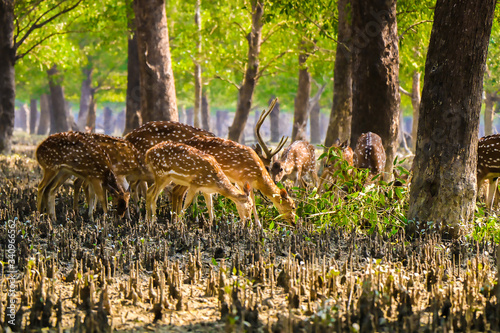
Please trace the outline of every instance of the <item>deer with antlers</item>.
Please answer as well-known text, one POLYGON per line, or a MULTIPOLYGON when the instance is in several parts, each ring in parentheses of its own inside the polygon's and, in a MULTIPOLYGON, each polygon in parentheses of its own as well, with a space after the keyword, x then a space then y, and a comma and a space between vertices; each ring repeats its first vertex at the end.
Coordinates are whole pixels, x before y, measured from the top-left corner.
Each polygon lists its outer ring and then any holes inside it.
MULTIPOLYGON (((216 137, 212 137, 196 136, 184 143, 213 156, 231 182, 235 183, 240 188, 244 188, 245 184, 249 184, 251 189, 256 189, 271 200, 285 220, 294 224, 295 210, 295 204, 286 191, 277 187, 267 171, 262 161, 253 149, 230 140, 216 137)), ((178 187, 173 190, 172 200, 175 212, 179 210, 180 203, 187 189, 179 189, 178 187)), ((255 199, 253 191, 251 191, 255 221, 258 226, 261 226, 255 206, 255 199)))
POLYGON ((105 194, 105 189, 109 191, 114 199, 119 216, 123 216, 127 208, 130 195, 120 184, 113 170, 109 155, 97 144, 78 132, 65 132, 52 135, 39 144, 36 150, 36 158, 43 171, 43 178, 38 187, 37 208, 42 214, 46 210, 50 216, 55 219, 55 190, 61 185, 72 175, 85 180, 90 186, 91 193, 89 203, 89 216, 92 221, 96 195, 101 204, 104 212, 107 213, 107 202, 105 194))
POLYGON ((315 149, 310 143, 306 141, 299 140, 292 143, 283 153, 280 159, 273 161, 271 168, 271 176, 275 182, 281 181, 286 179, 290 179, 294 181, 294 186, 298 186, 300 184, 306 188, 306 184, 303 177, 308 174, 312 177, 314 187, 318 184, 318 179, 316 165, 315 149))
POLYGON ((255 126, 255 135, 258 141, 258 143, 254 149, 263 162, 265 166, 268 171, 272 161, 273 157, 281 151, 286 143, 288 139, 288 137, 283 136, 280 140, 277 146, 274 150, 270 149, 262 138, 260 131, 261 127, 263 123, 267 117, 273 110, 278 100, 276 97, 272 102, 267 111, 265 110, 262 112, 255 126))
POLYGON ((146 201, 147 213, 146 218, 151 221, 155 220, 156 204, 157 199, 163 188, 171 182, 186 187, 187 192, 182 211, 190 205, 196 193, 201 190, 205 198, 211 223, 214 217, 211 193, 218 193, 232 200, 236 205, 241 220, 244 221, 251 218, 252 203, 250 196, 250 185, 246 183, 243 191, 232 185, 213 156, 185 144, 172 142, 163 142, 148 150, 146 154, 146 163, 154 175, 154 184, 148 189, 146 201))
MULTIPOLYGON (((295 211, 295 204, 285 190, 281 191, 273 182, 262 161, 254 150, 230 140, 218 138, 209 132, 176 122, 150 122, 133 131, 124 138, 131 141, 140 152, 141 156, 145 156, 146 152, 155 145, 164 141, 169 141, 181 143, 185 143, 213 156, 231 182, 236 183, 240 188, 244 188, 246 181, 253 188, 260 190, 265 196, 269 197, 278 210, 288 222, 294 222, 295 211)), ((175 212, 179 212, 181 208, 181 203, 187 190, 185 186, 176 186, 172 193, 172 200, 175 212)), ((253 206, 256 224, 260 225, 255 205, 253 206)), ((250 197, 255 204, 253 190, 250 197)))

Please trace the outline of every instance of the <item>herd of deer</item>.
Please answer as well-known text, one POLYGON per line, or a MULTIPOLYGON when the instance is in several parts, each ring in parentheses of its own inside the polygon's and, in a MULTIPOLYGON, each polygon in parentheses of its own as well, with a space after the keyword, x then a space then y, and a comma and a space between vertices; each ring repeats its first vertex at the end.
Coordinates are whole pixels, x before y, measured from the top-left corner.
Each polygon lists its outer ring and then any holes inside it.
MULTIPOLYGON (((151 221, 156 219, 156 202, 161 191, 170 183, 175 184, 171 192, 172 210, 176 217, 189 206, 198 192, 202 192, 206 202, 210 221, 214 219, 212 193, 218 193, 235 202, 240 217, 243 221, 251 219, 252 210, 257 225, 261 226, 255 206, 254 189, 258 190, 275 205, 284 220, 294 224, 295 204, 285 189, 280 189, 275 183, 286 178, 293 180, 296 186, 305 186, 304 176, 308 173, 321 192, 324 187, 324 182, 338 170, 338 163, 326 165, 321 176, 317 176, 315 148, 306 141, 294 141, 283 153, 280 159, 275 158, 288 139, 283 137, 275 150, 269 150, 260 134, 260 127, 275 105, 276 99, 267 111, 263 112, 256 125, 256 136, 259 144, 253 149, 230 140, 216 137, 213 133, 184 124, 170 121, 159 121, 147 123, 121 138, 98 134, 78 132, 65 132, 52 135, 40 143, 36 151, 36 158, 43 171, 43 178, 38 188, 37 209, 42 213, 46 212, 55 219, 55 192, 70 176, 75 176, 74 189, 74 210, 78 209, 78 197, 81 186, 85 187, 89 216, 92 220, 96 196, 106 214, 107 210, 106 189, 112 196, 118 215, 122 216, 127 213, 131 189, 137 202, 140 193, 146 196, 146 218, 151 221)), ((359 168, 369 168, 372 175, 383 173, 386 157, 381 138, 376 134, 369 132, 360 136, 354 151, 345 143, 333 145, 342 151, 343 159, 351 166, 359 168)), ((493 167, 499 164, 500 159, 496 158, 500 144, 497 137, 482 138, 479 144, 478 173, 478 186, 485 180, 500 176, 500 169, 493 167)))

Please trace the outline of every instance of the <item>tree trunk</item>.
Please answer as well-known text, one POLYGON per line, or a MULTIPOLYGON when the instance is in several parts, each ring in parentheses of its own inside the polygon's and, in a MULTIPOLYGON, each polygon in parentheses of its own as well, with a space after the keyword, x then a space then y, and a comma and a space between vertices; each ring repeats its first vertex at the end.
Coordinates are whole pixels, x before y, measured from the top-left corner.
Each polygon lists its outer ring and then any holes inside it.
POLYGON ((27 132, 28 128, 28 109, 26 104, 22 104, 16 113, 15 118, 15 128, 17 127, 18 128, 25 132, 27 132))
POLYGON ((104 133, 107 135, 111 135, 114 131, 114 119, 112 110, 108 107, 105 107, 104 110, 103 115, 104 119, 103 123, 104 129, 104 133))
POLYGON ((201 0, 196 0, 195 9, 195 14, 194 18, 197 30, 196 39, 196 57, 193 59, 194 63, 194 85, 195 89, 194 108, 194 127, 200 127, 200 117, 202 105, 202 71, 200 63, 199 63, 201 55, 202 48, 201 21, 200 9, 201 5, 201 0))
POLYGON ((57 68, 57 65, 53 65, 52 68, 47 71, 49 82, 51 102, 52 102, 51 109, 51 121, 50 132, 51 134, 56 133, 68 131, 69 129, 64 96, 64 92, 63 88, 61 84, 63 79, 62 75, 57 68))
POLYGON ((91 65, 89 65, 82 69, 85 78, 82 82, 81 89, 80 101, 80 105, 78 117, 77 122, 78 129, 82 131, 85 129, 89 107, 91 100, 91 89, 93 69, 91 65))
POLYGON ((432 221, 432 226, 446 235, 453 237, 458 236, 473 218, 476 190, 476 171, 479 121, 485 64, 495 5, 495 0, 438 0, 435 9, 434 20, 425 67, 425 78, 420 109, 416 155, 413 164, 414 174, 411 185, 408 220, 424 228, 432 221))
POLYGON ((179 122, 186 124, 187 122, 187 118, 186 109, 184 105, 180 105, 179 108, 179 122))
POLYGON ((381 137, 387 157, 385 167, 386 177, 392 177, 393 162, 398 144, 399 118, 399 106, 400 102, 399 87, 399 62, 396 14, 396 0, 376 0, 366 3, 360 0, 352 0, 353 35, 352 92, 352 111, 351 146, 355 146, 360 135, 370 131, 376 133, 381 137))
POLYGON ((256 85, 259 66, 259 59, 262 29, 263 24, 262 19, 264 9, 263 4, 263 0, 252 0, 252 31, 247 35, 248 47, 248 58, 243 85, 239 88, 238 95, 238 100, 236 112, 232 124, 229 128, 228 138, 234 141, 241 142, 243 131, 247 121, 251 108, 254 90, 256 85))
POLYGON ((210 131, 210 108, 208 98, 206 92, 203 92, 202 97, 201 113, 202 119, 202 129, 209 131, 210 131))
POLYGON ((331 147, 338 138, 342 142, 349 140, 351 133, 352 107, 352 54, 351 49, 352 39, 352 21, 350 11, 351 0, 339 0, 338 5, 339 18, 338 19, 338 40, 334 70, 333 103, 324 145, 327 147, 331 147))
POLYGON ((91 98, 88 113, 86 126, 85 131, 95 133, 96 129, 96 107, 95 92, 93 88, 91 91, 91 98))
POLYGON ((30 130, 30 134, 35 134, 36 129, 36 125, 38 116, 37 104, 37 100, 33 98, 30 101, 30 115, 29 120, 30 118, 29 126, 30 130))
POLYGON ((485 101, 484 123, 485 128, 485 136, 493 134, 493 129, 494 111, 494 107, 495 105, 493 99, 493 94, 489 92, 486 92, 485 101))
POLYGON ((314 144, 320 143, 321 141, 321 136, 320 138, 321 133, 320 128, 320 108, 319 101, 318 101, 311 107, 310 120, 310 138, 311 136, 310 142, 314 144))
POLYGON ((0 31, 0 117, 0 154, 9 154, 11 151, 11 141, 14 127, 15 107, 15 55, 16 53, 13 40, 14 24, 14 0, 2 0, 0 3, 0 20, 1 24, 0 31))
POLYGON ((299 79, 297 92, 294 107, 294 116, 292 132, 292 142, 299 140, 307 140, 306 135, 306 128, 308 116, 309 99, 311 88, 311 75, 308 70, 306 63, 309 53, 304 41, 301 41, 301 51, 299 55, 299 79))
POLYGON ((143 122, 159 120, 167 120, 178 121, 178 116, 174 78, 172 68, 169 43, 167 20, 164 0, 134 0, 135 19, 137 30, 137 42, 139 58, 141 97, 141 110, 143 122))
POLYGON ((412 77, 412 97, 411 95, 413 112, 412 133, 411 132, 412 140, 412 149, 414 153, 416 148, 417 134, 418 124, 420 104, 420 78, 421 74, 415 70, 412 77))
MULTIPOLYGON (((279 142, 280 138, 280 133, 281 135, 280 128, 279 116, 280 110, 280 104, 279 100, 278 100, 275 105, 269 116, 270 116, 270 126, 271 138, 271 142, 279 142)), ((268 106, 269 105, 273 102, 276 97, 275 98, 274 94, 268 102, 268 106)))
POLYGON ((133 19, 129 19, 129 28, 133 37, 128 39, 128 54, 127 77, 126 108, 125 127, 123 135, 125 135, 142 124, 140 113, 141 113, 141 93, 140 78, 139 59, 137 41, 137 36, 134 21, 133 19))
POLYGON ((46 135, 49 129, 51 116, 52 112, 49 110, 51 109, 50 104, 50 98, 51 97, 46 94, 42 94, 40 97, 40 118, 37 130, 37 134, 40 135, 46 135))
POLYGON ((193 123, 193 108, 187 108, 186 111, 186 124, 191 125, 192 127, 193 123))

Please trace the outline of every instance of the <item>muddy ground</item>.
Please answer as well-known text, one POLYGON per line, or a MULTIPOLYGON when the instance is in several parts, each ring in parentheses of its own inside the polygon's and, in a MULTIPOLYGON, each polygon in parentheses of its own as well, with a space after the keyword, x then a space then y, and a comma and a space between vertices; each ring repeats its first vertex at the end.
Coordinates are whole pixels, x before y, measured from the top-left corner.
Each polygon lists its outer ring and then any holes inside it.
POLYGON ((438 235, 411 239, 402 230, 393 236, 350 232, 329 226, 320 231, 308 224, 305 216, 295 229, 285 226, 261 230, 245 228, 232 214, 223 214, 216 225, 208 225, 202 203, 199 210, 191 209, 184 221, 174 224, 170 221, 169 204, 166 198, 161 198, 158 223, 145 223, 143 202, 138 212, 132 209, 130 222, 104 215, 98 211, 94 223, 87 220, 82 195, 80 212, 72 212, 72 188, 69 182, 58 191, 56 204, 57 220, 53 221, 36 212, 36 187, 41 178, 41 171, 33 157, 34 142, 24 139, 14 147, 15 155, 0 158, 0 259, 2 263, 0 298, 0 322, 5 328, 9 321, 8 231, 15 224, 16 266, 20 273, 15 283, 16 315, 12 330, 37 330, 44 328, 83 331, 125 330, 191 332, 239 331, 260 332, 403 331, 407 332, 499 330, 500 308, 497 303, 498 296, 496 261, 497 245, 487 240, 476 242, 465 238, 455 241, 442 241, 438 235))

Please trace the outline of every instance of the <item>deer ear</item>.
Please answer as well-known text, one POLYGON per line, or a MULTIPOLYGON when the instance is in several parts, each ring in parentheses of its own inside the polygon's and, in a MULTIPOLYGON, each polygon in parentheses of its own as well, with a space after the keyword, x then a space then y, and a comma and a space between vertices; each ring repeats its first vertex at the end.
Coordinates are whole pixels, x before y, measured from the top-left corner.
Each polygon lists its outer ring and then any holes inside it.
POLYGON ((256 153, 260 156, 262 154, 262 150, 261 146, 257 143, 254 147, 252 147, 256 153))
POLYGON ((251 191, 251 188, 249 183, 247 181, 244 185, 243 189, 245 193, 247 196, 250 195, 251 191))
POLYGON ((281 198, 285 199, 289 197, 288 196, 287 191, 283 188, 281 189, 280 190, 280 194, 281 198))

